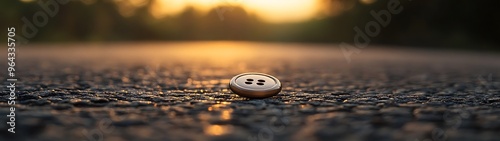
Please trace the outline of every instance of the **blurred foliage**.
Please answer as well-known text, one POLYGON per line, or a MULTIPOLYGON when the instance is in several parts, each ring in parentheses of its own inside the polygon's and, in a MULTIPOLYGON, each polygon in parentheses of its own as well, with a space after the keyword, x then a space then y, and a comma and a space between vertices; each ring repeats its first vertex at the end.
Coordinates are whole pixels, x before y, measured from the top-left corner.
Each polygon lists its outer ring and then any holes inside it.
MULTIPOLYGON (((358 1, 348 0, 335 0, 355 4, 352 8, 334 16, 324 16, 300 23, 271 24, 260 21, 258 17, 248 13, 241 8, 235 7, 224 13, 224 20, 220 20, 214 8, 207 14, 202 14, 191 7, 179 15, 156 19, 148 11, 152 4, 149 0, 145 6, 135 9, 135 14, 127 17, 121 15, 115 3, 111 0, 98 0, 91 4, 86 4, 81 1, 74 1, 59 6, 60 10, 54 17, 50 17, 47 25, 40 28, 37 35, 28 41, 33 42, 74 42, 129 41, 158 41, 181 40, 240 40, 263 41, 302 42, 331 42, 335 43, 342 42, 352 42, 356 34, 352 28, 357 26, 364 30, 365 23, 375 20, 369 12, 373 10, 377 11, 387 9, 387 0, 379 0, 372 4, 362 4, 358 1)), ((441 0, 437 1, 427 0, 400 0, 404 9, 400 14, 392 15, 392 20, 388 26, 383 28, 378 36, 371 38, 373 44, 384 44, 427 47, 447 47, 477 49, 497 50, 500 43, 500 17, 495 7, 500 6, 500 1, 441 0)), ((23 24, 21 18, 25 17, 31 20, 34 13, 42 10, 37 2, 25 3, 15 0, 1 0, 0 5, 2 22, 0 24, 3 28, 13 26, 18 29, 18 35, 23 24)))

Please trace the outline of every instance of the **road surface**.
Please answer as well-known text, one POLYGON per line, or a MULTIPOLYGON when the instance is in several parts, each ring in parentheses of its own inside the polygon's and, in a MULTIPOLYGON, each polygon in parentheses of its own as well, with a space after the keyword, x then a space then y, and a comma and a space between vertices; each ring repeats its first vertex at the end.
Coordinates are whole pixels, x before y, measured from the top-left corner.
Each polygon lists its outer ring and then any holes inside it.
MULTIPOLYGON (((233 141, 237 140, 260 141, 273 141, 392 140, 422 141, 427 140, 500 140, 500 101, 499 84, 500 58, 498 54, 387 48, 372 46, 361 49, 359 54, 352 54, 350 64, 337 45, 290 44, 239 42, 180 42, 172 43, 39 44, 21 45, 17 47, 16 67, 17 89, 15 135, 7 131, 10 126, 6 117, 9 113, 7 72, 2 69, 0 78, 3 82, 0 99, 0 140, 83 141, 171 140, 194 141, 210 140, 233 141), (243 72, 261 72, 276 76, 283 83, 283 91, 276 96, 264 99, 249 99, 240 97, 228 90, 229 78, 243 72)), ((2 68, 7 68, 5 63, 1 63, 2 68)), ((6 54, 5 47, 1 53, 6 54)))

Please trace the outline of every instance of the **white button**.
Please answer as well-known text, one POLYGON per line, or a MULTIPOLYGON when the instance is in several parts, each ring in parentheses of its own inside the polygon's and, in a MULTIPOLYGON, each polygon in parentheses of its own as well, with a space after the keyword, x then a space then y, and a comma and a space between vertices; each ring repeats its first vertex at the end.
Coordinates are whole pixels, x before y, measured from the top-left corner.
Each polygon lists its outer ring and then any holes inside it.
POLYGON ((281 91, 282 86, 279 80, 276 78, 270 75, 262 73, 244 73, 235 76, 230 80, 229 87, 233 92, 241 96, 251 98, 264 98, 273 96, 277 94, 281 91))

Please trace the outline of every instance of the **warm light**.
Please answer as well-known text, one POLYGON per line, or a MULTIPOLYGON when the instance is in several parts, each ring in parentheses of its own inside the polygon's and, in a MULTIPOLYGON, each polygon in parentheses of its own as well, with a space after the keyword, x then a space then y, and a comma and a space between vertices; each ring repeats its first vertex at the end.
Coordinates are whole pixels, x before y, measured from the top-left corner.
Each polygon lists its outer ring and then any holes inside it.
POLYGON ((212 135, 216 136, 226 134, 229 132, 229 128, 227 126, 215 125, 211 125, 209 126, 204 129, 205 133, 205 134, 212 135))
POLYGON ((224 120, 230 120, 231 118, 231 112, 233 111, 229 110, 224 110, 223 112, 222 110, 221 118, 224 120))
POLYGON ((371 4, 377 1, 375 0, 360 0, 361 3, 366 4, 371 4))
POLYGON ((151 6, 150 12, 154 17, 159 18, 166 16, 170 16, 180 14, 186 8, 187 4, 185 1, 186 0, 153 0, 152 3, 152 8, 151 6))
POLYGON ((247 59, 253 57, 257 54, 256 50, 252 49, 251 44, 245 45, 239 44, 239 45, 229 42, 215 42, 211 43, 202 43, 194 45, 185 45, 179 48, 171 49, 167 51, 158 53, 167 53, 172 54, 169 56, 174 56, 182 58, 189 58, 198 60, 202 60, 210 62, 214 62, 216 64, 223 65, 228 64, 237 60, 242 59, 247 59))
POLYGON ((319 9, 319 2, 316 0, 250 0, 244 1, 242 3, 243 8, 248 11, 257 15, 267 22, 277 23, 284 22, 297 22, 307 20, 313 18, 317 13, 319 9))
POLYGON ((192 7, 203 13, 207 13, 211 9, 217 8, 221 17, 231 12, 233 6, 239 6, 251 14, 256 15, 265 21, 273 23, 292 22, 298 22, 314 18, 322 9, 320 0, 188 0, 190 1, 182 0, 154 0, 150 11, 154 17, 161 18, 165 16, 170 16, 179 14, 184 11, 188 7, 192 7))
POLYGON ((219 108, 225 107, 230 104, 232 103, 230 102, 218 102, 218 103, 213 105, 209 107, 208 108, 209 111, 216 110, 221 109, 219 108))
POLYGON ((147 1, 145 0, 128 0, 128 1, 130 4, 135 6, 138 7, 145 6, 143 5, 147 4, 147 1))

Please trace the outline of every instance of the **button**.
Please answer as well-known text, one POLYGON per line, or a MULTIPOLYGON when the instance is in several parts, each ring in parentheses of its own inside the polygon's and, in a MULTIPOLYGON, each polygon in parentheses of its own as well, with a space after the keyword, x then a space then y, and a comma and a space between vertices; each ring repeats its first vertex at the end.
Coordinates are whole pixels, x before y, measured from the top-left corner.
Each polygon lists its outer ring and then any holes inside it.
POLYGON ((251 72, 253 73, 243 73, 235 76, 230 80, 229 87, 233 92, 241 96, 251 98, 265 98, 273 96, 278 94, 281 90, 282 86, 279 80, 276 78, 268 74, 251 72))

